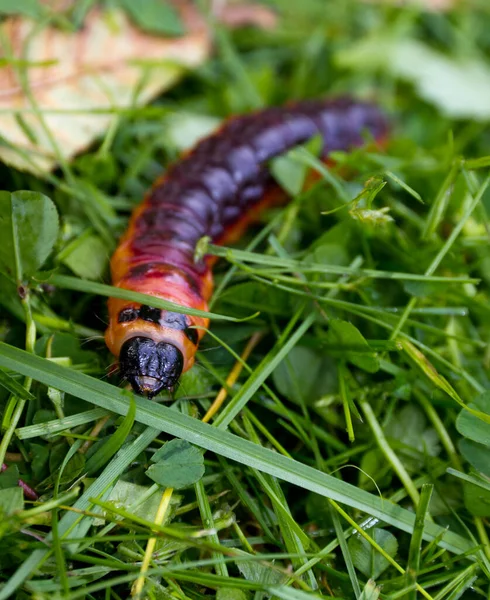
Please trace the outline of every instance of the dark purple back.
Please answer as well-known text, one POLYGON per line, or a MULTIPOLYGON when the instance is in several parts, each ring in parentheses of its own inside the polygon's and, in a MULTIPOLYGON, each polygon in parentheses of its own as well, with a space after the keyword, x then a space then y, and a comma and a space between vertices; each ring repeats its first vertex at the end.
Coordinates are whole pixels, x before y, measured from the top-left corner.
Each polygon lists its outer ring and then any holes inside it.
POLYGON ((150 246, 167 262, 168 251, 176 257, 179 266, 192 259, 196 243, 202 236, 207 235, 216 240, 247 211, 260 201, 272 180, 266 162, 320 133, 324 141, 323 156, 334 150, 346 150, 363 144, 365 133, 378 140, 387 134, 387 120, 374 105, 343 98, 333 100, 306 101, 289 106, 271 108, 231 119, 217 132, 198 143, 192 152, 171 167, 162 183, 151 191, 147 201, 147 208, 137 220, 133 245, 135 252, 148 252, 150 246))

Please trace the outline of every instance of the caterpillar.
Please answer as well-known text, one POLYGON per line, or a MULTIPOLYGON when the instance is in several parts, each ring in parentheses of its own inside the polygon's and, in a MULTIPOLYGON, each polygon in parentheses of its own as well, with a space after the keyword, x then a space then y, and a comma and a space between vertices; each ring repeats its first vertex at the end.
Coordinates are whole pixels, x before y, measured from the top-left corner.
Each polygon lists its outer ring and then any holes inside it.
MULTIPOLYGON (((206 235, 216 244, 225 244, 236 240, 275 195, 270 191, 279 189, 267 167, 268 161, 317 135, 323 139, 322 159, 334 150, 347 150, 363 144, 366 131, 375 141, 381 141, 387 136, 387 119, 376 106, 346 98, 327 100, 304 101, 293 105, 269 108, 230 119, 215 133, 199 142, 194 149, 173 165, 157 181, 131 216, 128 228, 111 260, 111 273, 114 286, 169 300, 179 305, 206 311, 213 288, 212 267, 215 259, 209 256, 197 262, 194 258, 196 243, 206 235)), ((151 398, 164 389, 171 389, 177 382, 181 374, 192 367, 199 343, 209 323, 208 319, 167 311, 110 297, 108 304, 109 323, 105 336, 107 347, 118 358, 121 375, 129 382, 135 392, 151 398)))

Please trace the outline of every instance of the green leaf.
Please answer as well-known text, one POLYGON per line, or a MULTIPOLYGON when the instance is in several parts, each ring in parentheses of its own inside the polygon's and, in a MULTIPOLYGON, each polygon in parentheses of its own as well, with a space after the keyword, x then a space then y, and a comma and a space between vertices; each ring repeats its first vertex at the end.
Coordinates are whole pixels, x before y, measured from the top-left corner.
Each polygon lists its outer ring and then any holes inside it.
POLYGON ((35 19, 41 16, 43 12, 43 8, 38 0, 0 0, 0 15, 23 15, 35 19))
MULTIPOLYGON (((306 256, 304 261, 307 266, 310 263, 317 264, 346 266, 351 262, 345 245, 341 245, 340 243, 326 243, 316 244, 309 254, 306 256)), ((332 281, 336 279, 336 276, 327 274, 322 275, 322 279, 332 281)))
POLYGON ((268 314, 283 315, 288 315, 291 311, 291 302, 289 296, 283 292, 272 287, 266 286, 257 282, 247 282, 234 285, 223 292, 220 298, 220 303, 237 307, 242 307, 246 309, 258 311, 267 311, 268 314))
POLYGON ((25 317, 25 313, 14 281, 6 273, 1 272, 2 266, 0 263, 0 289, 2 292, 0 295, 0 306, 16 316, 19 320, 23 320, 25 317))
POLYGON ((295 196, 299 194, 303 187, 307 169, 306 165, 301 164, 296 161, 289 155, 280 156, 271 161, 270 171, 281 187, 290 195, 295 196))
POLYGON ((394 75, 413 83, 421 97, 434 104, 445 114, 454 118, 465 118, 485 120, 490 119, 490 107, 486 99, 490 94, 490 70, 487 64, 478 58, 466 57, 457 59, 432 50, 429 46, 417 40, 392 36, 380 37, 377 33, 362 40, 337 55, 337 61, 339 65, 359 70, 382 69, 394 75))
POLYGON ((282 156, 273 159, 270 163, 270 171, 277 182, 286 192, 292 196, 296 196, 302 191, 309 166, 304 161, 298 160, 298 154, 300 157, 302 153, 310 154, 314 157, 318 154, 323 144, 320 136, 315 136, 304 146, 294 148, 282 156))
POLYGON ((382 489, 390 485, 392 477, 392 472, 390 466, 387 462, 385 457, 381 451, 377 448, 368 451, 363 454, 360 465, 359 480, 359 486, 366 490, 375 491, 377 486, 382 489))
POLYGON ((427 427, 427 420, 422 410, 411 404, 402 407, 401 410, 394 412, 388 424, 385 428, 385 433, 396 442, 414 448, 420 452, 421 456, 420 461, 415 457, 412 458, 404 457, 404 461, 413 464, 414 468, 421 467, 426 455, 431 456, 437 456, 440 452, 440 448, 438 436, 434 429, 427 427))
MULTIPOLYGON (((86 471, 85 464, 86 464, 85 455, 84 455, 77 452, 69 458, 63 470, 60 480, 60 484, 69 484, 86 471)), ((58 445, 56 455, 52 451, 50 458, 50 468, 51 474, 49 480, 51 482, 55 482, 59 475, 59 470, 62 466, 67 456, 67 447, 63 444, 58 445)))
POLYGON ((215 378, 208 371, 198 364, 195 364, 192 368, 181 376, 178 387, 173 394, 174 399, 176 400, 183 397, 196 396, 200 396, 208 393, 216 382, 215 378))
POLYGON ((239 549, 235 549, 234 552, 241 556, 251 556, 251 561, 240 560, 236 561, 237 568, 246 580, 264 584, 265 585, 278 585, 286 582, 287 577, 283 574, 253 559, 251 555, 239 549))
POLYGON ((177 112, 172 114, 170 118, 164 120, 165 136, 177 150, 182 151, 190 149, 202 138, 210 134, 216 130, 220 122, 218 118, 211 116, 186 112, 177 112))
MULTIPOLYGON (((459 414, 456 420, 456 427, 461 435, 485 446, 490 446, 490 428, 489 424, 467 410, 462 410, 459 414)), ((470 404, 467 408, 474 409, 478 409, 480 405, 474 404, 470 404)))
MULTIPOLYGON (((49 460, 49 469, 50 473, 54 475, 61 465, 65 456, 67 452, 67 446, 62 440, 61 442, 54 444, 51 449, 49 460)), ((49 412, 44 410, 38 412, 49 412)), ((50 417, 46 417, 47 420, 50 417)))
POLYGON ((15 487, 17 486, 19 478, 20 477, 18 467, 14 464, 9 466, 6 470, 0 473, 0 490, 15 487))
POLYGON ((222 587, 217 590, 216 596, 216 600, 247 600, 248 596, 243 590, 235 588, 227 587, 222 587))
POLYGON ((23 492, 22 488, 18 487, 11 487, 13 488, 0 489, 0 512, 3 516, 7 516, 11 515, 15 512, 24 509, 24 501, 23 492))
POLYGON ((161 499, 161 494, 155 493, 146 500, 140 503, 138 501, 148 492, 149 487, 136 484, 132 482, 120 479, 113 488, 107 500, 125 508, 128 511, 132 505, 139 503, 136 508, 131 509, 132 514, 152 521, 155 519, 161 499))
POLYGON ((473 515, 477 517, 490 517, 490 491, 466 481, 463 483, 464 497, 464 504, 468 511, 473 515))
POLYGON ((338 319, 332 319, 329 323, 329 329, 324 339, 328 345, 328 349, 329 353, 339 356, 358 367, 368 372, 373 373, 377 372, 379 368, 379 361, 375 352, 372 351, 368 343, 357 328, 349 322, 338 319))
POLYGON ((337 370, 331 358, 322 356, 308 347, 298 346, 292 348, 287 358, 276 367, 272 374, 274 383, 279 392, 287 398, 295 402, 308 399, 313 402, 323 395, 336 392, 337 386, 337 370), (308 372, 308 378, 304 377, 304 372, 308 372))
POLYGON ((151 461, 156 462, 145 473, 154 481, 164 487, 168 487, 179 489, 193 484, 200 480, 204 473, 204 460, 202 452, 197 448, 185 440, 175 439, 166 444, 154 454, 151 461))
POLYGON ((5 370, 0 369, 0 385, 6 389, 12 394, 21 399, 26 400, 30 400, 34 399, 34 396, 24 388, 25 387, 10 375, 4 371, 5 370))
POLYGON ((461 453, 466 460, 478 471, 490 478, 490 447, 475 442, 465 438, 460 440, 458 444, 461 453))
POLYGON ((56 418, 56 411, 49 409, 40 409, 35 412, 32 420, 33 424, 38 424, 47 422, 56 418))
POLYGON ((457 482, 451 481, 449 482, 444 482, 439 484, 432 494, 429 511, 433 518, 453 513, 461 509, 462 503, 462 486, 457 482))
POLYGON ((418 281, 403 281, 403 287, 406 292, 412 296, 422 298, 424 298, 436 295, 441 295, 447 292, 449 288, 447 284, 441 283, 428 282, 418 281))
POLYGON ((378 600, 380 593, 380 587, 377 587, 375 583, 372 579, 369 579, 366 584, 358 600, 378 600))
POLYGON ((126 440, 134 424, 136 409, 136 405, 133 396, 128 393, 129 405, 128 411, 123 421, 114 434, 110 436, 108 440, 87 460, 86 467, 86 471, 88 475, 93 475, 103 467, 115 454, 122 446, 126 440))
POLYGON ((474 402, 477 406, 479 410, 485 413, 490 414, 490 391, 485 391, 474 399, 474 402))
MULTIPOLYGON (((349 539, 348 544, 349 549, 352 555, 353 562, 357 569, 362 572, 365 576, 376 580, 391 564, 362 536, 356 535, 349 539)), ((373 539, 390 557, 395 558, 398 548, 398 543, 394 535, 386 530, 378 528, 374 528, 367 531, 373 539)))
POLYGON ((54 334, 44 335, 37 340, 35 346, 35 353, 42 356, 47 356, 49 351, 49 358, 69 358, 73 364, 81 363, 86 364, 93 363, 97 358, 97 354, 91 350, 82 350, 80 339, 68 333, 56 333, 54 334))
POLYGON ((31 464, 32 471, 34 478, 39 481, 46 477, 49 458, 49 446, 34 443, 30 443, 30 450, 33 458, 31 464))
POLYGON ((81 237, 75 244, 71 245, 68 252, 63 252, 62 262, 74 272, 78 276, 82 278, 97 280, 101 279, 108 264, 109 251, 106 245, 98 235, 92 235, 81 237))
POLYGON ((151 33, 178 36, 183 35, 185 31, 183 24, 178 13, 173 6, 168 3, 161 0, 120 0, 121 4, 132 19, 140 28, 151 33))
POLYGON ((49 255, 57 238, 59 226, 57 210, 53 202, 47 197, 40 193, 27 191, 12 192, 0 192, 0 238, 2 242, 0 246, 0 265, 4 266, 10 274, 14 276, 18 282, 31 275, 42 266, 49 255))

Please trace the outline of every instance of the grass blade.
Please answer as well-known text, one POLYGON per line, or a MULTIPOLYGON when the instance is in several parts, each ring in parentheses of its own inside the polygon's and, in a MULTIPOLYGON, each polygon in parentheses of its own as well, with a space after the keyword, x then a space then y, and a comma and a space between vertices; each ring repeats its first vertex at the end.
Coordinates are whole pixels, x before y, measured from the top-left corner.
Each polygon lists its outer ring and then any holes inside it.
POLYGON ((105 296, 136 302, 158 308, 171 311, 218 320, 222 320, 236 322, 240 322, 252 318, 238 319, 233 317, 182 306, 173 302, 152 296, 92 281, 82 279, 70 276, 54 274, 49 277, 48 283, 49 283, 59 288, 105 296))
MULTIPOLYGON (((293 484, 345 504, 374 516, 406 532, 413 532, 415 517, 413 513, 365 491, 315 469, 217 428, 200 422, 190 417, 142 398, 135 397, 137 421, 163 432, 186 440, 205 449, 279 478, 293 484)), ((61 366, 21 350, 0 342, 0 366, 17 372, 119 414, 126 415, 128 408, 127 393, 107 383, 61 366)), ((462 553, 473 547, 470 541, 431 522, 425 527, 424 538, 430 540, 442 534, 440 545, 454 553, 462 553)))

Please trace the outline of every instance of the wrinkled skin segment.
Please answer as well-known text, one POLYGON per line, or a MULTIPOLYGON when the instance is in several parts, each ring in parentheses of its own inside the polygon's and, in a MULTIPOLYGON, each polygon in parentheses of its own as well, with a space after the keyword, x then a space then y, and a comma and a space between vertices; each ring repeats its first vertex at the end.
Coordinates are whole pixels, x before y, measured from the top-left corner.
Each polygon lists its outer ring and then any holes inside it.
MULTIPOLYGON (((283 194, 275 184, 267 166, 268 161, 319 134, 323 140, 322 158, 326 159, 331 151, 345 151, 364 144, 365 138, 383 143, 388 133, 387 120, 373 104, 356 102, 348 98, 330 100, 307 101, 283 107, 275 107, 230 119, 215 133, 199 142, 183 159, 170 167, 165 175, 158 179, 141 204, 133 213, 128 229, 111 260, 113 285, 171 301, 182 306, 206 310, 213 287, 212 274, 213 256, 195 262, 194 253, 197 242, 206 235, 216 244, 234 242, 257 217, 259 211, 275 202, 283 194)), ((141 339, 153 341, 156 349, 162 344, 173 346, 182 356, 181 373, 192 367, 200 340, 209 324, 208 319, 186 315, 186 328, 178 328, 141 305, 111 298, 109 302, 110 321, 105 338, 110 351, 120 359, 120 370, 136 392, 151 395, 174 386, 179 376, 177 358, 173 368, 160 366, 157 375, 147 375, 147 371, 160 354, 141 339), (159 383, 151 382, 147 377, 152 377, 159 383)))

